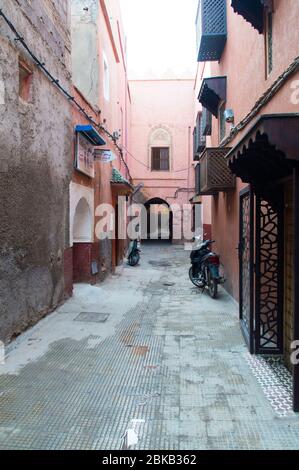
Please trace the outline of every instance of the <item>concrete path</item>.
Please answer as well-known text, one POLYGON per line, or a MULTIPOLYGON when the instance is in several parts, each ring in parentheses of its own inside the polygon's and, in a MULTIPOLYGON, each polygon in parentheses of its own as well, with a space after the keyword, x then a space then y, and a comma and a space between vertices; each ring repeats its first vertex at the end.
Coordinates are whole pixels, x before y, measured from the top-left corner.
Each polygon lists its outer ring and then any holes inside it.
POLYGON ((0 449, 120 449, 124 444, 124 434, 130 439, 138 435, 138 442, 133 449, 299 449, 299 417, 292 413, 284 417, 277 416, 248 365, 248 356, 238 325, 237 306, 223 290, 216 301, 193 287, 188 278, 189 254, 180 247, 144 245, 141 265, 135 268, 124 266, 103 284, 94 287, 82 285, 76 287, 75 296, 56 312, 17 339, 8 349, 7 364, 0 366, 0 449))

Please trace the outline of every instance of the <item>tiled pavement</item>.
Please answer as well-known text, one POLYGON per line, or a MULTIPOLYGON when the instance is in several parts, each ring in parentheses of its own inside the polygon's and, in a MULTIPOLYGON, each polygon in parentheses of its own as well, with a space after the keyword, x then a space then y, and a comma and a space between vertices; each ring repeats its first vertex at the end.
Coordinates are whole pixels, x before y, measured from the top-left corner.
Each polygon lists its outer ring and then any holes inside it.
POLYGON ((166 246, 145 246, 141 265, 135 268, 123 266, 120 273, 99 286, 78 286, 74 298, 22 336, 9 347, 6 364, 0 367, 0 449, 121 449, 123 441, 122 437, 135 419, 145 420, 138 425, 139 441, 135 449, 299 449, 299 416, 289 412, 282 416, 276 413, 253 372, 238 326, 237 306, 222 290, 218 300, 213 300, 193 287, 188 280, 188 255, 182 248, 166 246), (103 323, 92 321, 76 321, 80 312, 95 312, 109 314, 108 320, 103 323))

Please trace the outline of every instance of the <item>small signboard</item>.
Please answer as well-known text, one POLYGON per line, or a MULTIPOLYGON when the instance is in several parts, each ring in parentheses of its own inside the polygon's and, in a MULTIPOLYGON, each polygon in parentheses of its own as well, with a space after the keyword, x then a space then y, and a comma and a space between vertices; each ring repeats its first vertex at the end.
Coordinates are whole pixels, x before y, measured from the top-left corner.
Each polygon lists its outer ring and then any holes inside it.
POLYGON ((85 138, 78 132, 76 135, 76 153, 75 166, 77 170, 83 173, 92 178, 94 178, 94 146, 85 138))
POLYGON ((96 149, 95 152, 95 160, 98 161, 105 163, 108 163, 113 161, 116 160, 116 156, 115 155, 111 150, 107 149, 96 149))

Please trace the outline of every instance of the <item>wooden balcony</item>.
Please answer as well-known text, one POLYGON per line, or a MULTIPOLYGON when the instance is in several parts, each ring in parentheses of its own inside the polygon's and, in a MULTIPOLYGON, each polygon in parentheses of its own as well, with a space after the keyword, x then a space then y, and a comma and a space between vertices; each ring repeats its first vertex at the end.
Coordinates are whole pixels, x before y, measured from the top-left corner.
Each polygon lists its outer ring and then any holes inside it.
POLYGON ((227 19, 226 0, 199 0, 198 10, 196 23, 197 27, 198 62, 212 61, 216 61, 220 60, 227 38, 227 19))
POLYGON ((199 194, 204 195, 214 195, 220 192, 227 192, 233 190, 235 187, 235 177, 229 168, 225 157, 231 149, 229 148, 207 148, 203 153, 199 161, 200 171, 199 169, 200 179, 200 185, 199 194))

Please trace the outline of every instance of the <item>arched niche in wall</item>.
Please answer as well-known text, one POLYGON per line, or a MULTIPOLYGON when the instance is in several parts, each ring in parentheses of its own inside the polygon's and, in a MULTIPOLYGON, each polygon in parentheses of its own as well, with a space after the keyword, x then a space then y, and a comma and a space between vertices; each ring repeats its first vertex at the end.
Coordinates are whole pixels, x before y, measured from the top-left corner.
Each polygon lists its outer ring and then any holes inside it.
MULTIPOLYGON (((92 229, 88 242, 93 242, 94 240, 94 189, 90 187, 86 187, 76 183, 72 182, 70 184, 70 201, 69 216, 70 230, 69 228, 70 245, 72 248, 74 241, 76 244, 77 240, 74 240, 74 234, 75 232, 74 227, 75 217, 78 207, 79 212, 83 209, 82 207, 83 203, 79 206, 80 201, 83 199, 85 200, 88 206, 91 217, 91 221, 92 229)), ((77 214, 77 222, 78 220, 79 213, 77 214)), ((84 213, 87 215, 87 211, 84 213)), ((87 216, 86 220, 88 220, 87 216)))
POLYGON ((151 171, 156 171, 152 169, 153 148, 169 149, 169 168, 166 170, 163 168, 158 171, 171 171, 172 171, 172 136, 170 130, 165 126, 157 126, 150 131, 149 138, 148 165, 151 171))
POLYGON ((73 227, 73 239, 74 243, 81 243, 92 242, 93 224, 93 220, 91 210, 87 201, 83 196, 78 203, 75 213, 73 227))

